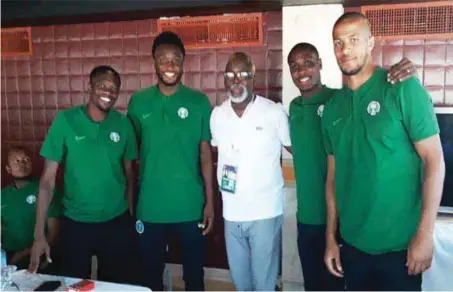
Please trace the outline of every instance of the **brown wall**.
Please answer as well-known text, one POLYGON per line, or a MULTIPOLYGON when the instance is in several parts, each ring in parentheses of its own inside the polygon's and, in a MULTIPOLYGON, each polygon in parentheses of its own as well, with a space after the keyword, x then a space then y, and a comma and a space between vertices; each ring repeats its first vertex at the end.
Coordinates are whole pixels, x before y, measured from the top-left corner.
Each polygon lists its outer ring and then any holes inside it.
MULTIPOLYGON (((418 76, 431 95, 436 105, 444 105, 453 106, 453 40, 397 40, 393 41, 376 41, 375 48, 373 52, 373 59, 376 64, 387 68, 398 62, 404 57, 409 58, 415 65, 418 71, 418 76)), ((346 12, 355 11, 360 12, 360 7, 349 7, 344 9, 346 12)))
MULTIPOLYGON (((118 70, 122 78, 121 94, 116 106, 118 110, 125 111, 131 94, 137 90, 157 83, 151 52, 153 39, 157 34, 156 19, 136 21, 40 27, 32 27, 33 47, 34 54, 29 57, 2 58, 1 90, 2 142, 2 151, 13 145, 23 145, 32 150, 35 164, 34 171, 36 175, 40 174, 43 162, 39 157, 39 149, 49 127, 57 112, 62 109, 87 102, 87 87, 89 74, 95 65, 109 64, 118 70)), ((244 51, 249 53, 256 64, 257 73, 256 88, 258 93, 275 100, 281 100, 282 38, 282 28, 281 11, 264 12, 264 45, 255 47, 188 50, 185 63, 185 71, 183 82, 187 85, 201 90, 208 95, 212 105, 219 105, 224 99, 223 73, 227 60, 233 51, 244 51)), ((227 268, 223 230, 223 220, 221 220, 221 206, 219 201, 217 208, 216 232, 208 238, 208 266, 223 268, 227 268)), ((172 261, 177 261, 179 250, 177 247, 170 255, 172 261)), ((10 182, 2 167, 2 186, 10 182)))
POLYGON ((440 105, 446 105, 453 106, 453 40, 415 40, 407 41, 399 40, 397 41, 384 41, 376 43, 373 56, 376 64, 386 67, 388 67, 405 57, 409 58, 415 65, 418 71, 418 76, 424 85, 430 93, 435 104, 440 105))
MULTIPOLYGON (((33 48, 34 54, 29 57, 2 58, 1 91, 2 126, 2 148, 17 144, 25 145, 32 150, 36 159, 42 141, 50 124, 58 111, 88 101, 86 93, 89 73, 94 66, 102 64, 110 64, 120 72, 123 83, 120 96, 116 106, 119 110, 125 110, 131 93, 139 89, 155 84, 156 80, 151 53, 153 39, 157 34, 156 19, 138 21, 38 27, 32 27, 33 48)), ((281 100, 281 68, 282 24, 280 11, 264 13, 264 46, 254 47, 189 50, 186 58, 183 82, 187 85, 201 90, 206 93, 214 106, 224 101, 222 73, 229 57, 233 51, 247 51, 256 63, 257 71, 256 88, 259 93, 272 99, 281 100)), ((39 172, 41 168, 39 164, 35 170, 39 172)))

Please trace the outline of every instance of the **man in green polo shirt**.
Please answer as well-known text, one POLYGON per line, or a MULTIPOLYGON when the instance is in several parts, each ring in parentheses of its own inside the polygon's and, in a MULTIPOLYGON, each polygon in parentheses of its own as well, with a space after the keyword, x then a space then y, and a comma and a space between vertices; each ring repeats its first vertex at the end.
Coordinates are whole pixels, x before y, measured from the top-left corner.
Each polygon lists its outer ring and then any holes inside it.
POLYGON ((210 143, 211 136, 209 126, 211 107, 209 100, 203 93, 185 86, 181 82, 185 53, 183 43, 175 33, 164 32, 155 38, 152 50, 158 84, 142 90, 133 95, 128 106, 128 114, 133 122, 140 142, 140 189, 137 213, 136 229, 140 239, 144 284, 154 290, 163 290, 162 278, 166 256, 167 237, 174 234, 180 241, 182 252, 182 260, 186 290, 204 290, 204 279, 203 268, 205 256, 205 235, 212 229, 214 216, 213 197, 213 170, 210 143))
POLYGON ((46 160, 40 184, 33 256, 30 269, 35 270, 41 254, 45 252, 49 258, 49 247, 44 235, 44 224, 55 184, 56 174, 60 164, 64 162, 64 194, 63 198, 64 212, 62 223, 61 241, 63 256, 63 275, 85 279, 88 275, 92 256, 97 255, 100 272, 98 279, 113 282, 128 282, 130 267, 129 254, 132 248, 131 243, 134 236, 132 218, 133 206, 134 177, 131 162, 137 158, 136 140, 132 126, 128 118, 112 108, 117 100, 121 83, 119 74, 110 66, 100 66, 93 69, 90 75, 90 94, 88 104, 74 107, 60 112, 52 123, 40 153, 46 160))
POLYGON ((328 167, 326 187, 327 211, 327 245, 325 257, 326 264, 331 273, 340 277, 344 274, 347 290, 414 291, 421 290, 421 273, 430 267, 433 250, 433 230, 441 197, 445 169, 437 122, 430 96, 415 77, 395 85, 387 84, 387 73, 384 69, 375 67, 372 63, 371 53, 374 43, 369 23, 365 16, 359 13, 346 13, 338 19, 334 26, 333 33, 335 55, 341 70, 347 77, 347 83, 325 106, 322 121, 325 148, 328 155, 328 167), (335 236, 338 216, 340 232, 344 242, 340 252, 335 236))
MULTIPOLYGON (((36 214, 36 202, 38 194, 39 179, 32 177, 32 161, 25 148, 19 147, 12 147, 7 154, 6 172, 13 177, 13 183, 1 189, 1 238, 2 248, 7 252, 8 264, 15 265, 20 269, 27 269, 30 262, 30 253, 33 242, 36 214)), ((59 233, 59 217, 61 214, 61 195, 55 188, 55 193, 51 204, 48 211, 48 217, 46 226, 47 230, 46 234, 49 245, 53 246, 57 241, 59 233)), ((40 272, 56 272, 50 265, 45 270, 40 269, 40 272)))
MULTIPOLYGON (((345 285, 343 279, 336 277, 329 273, 324 263, 326 222, 325 184, 327 165, 327 158, 323 147, 321 122, 324 106, 337 91, 322 84, 321 77, 322 62, 317 49, 310 43, 299 43, 294 46, 288 55, 288 64, 294 84, 300 91, 301 95, 292 100, 289 113, 290 119, 290 129, 295 170, 298 206, 297 216, 298 222, 298 248, 303 274, 305 291, 317 291, 321 290, 332 291, 344 290, 345 285)), ((405 58, 390 68, 388 82, 393 83, 403 81, 415 74, 417 70, 409 60, 405 58)))

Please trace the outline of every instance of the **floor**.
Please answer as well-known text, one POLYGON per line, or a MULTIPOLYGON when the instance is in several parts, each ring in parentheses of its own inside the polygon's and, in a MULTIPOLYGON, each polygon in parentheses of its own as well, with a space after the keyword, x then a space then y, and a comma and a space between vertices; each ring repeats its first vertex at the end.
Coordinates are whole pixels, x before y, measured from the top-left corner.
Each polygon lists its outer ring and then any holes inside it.
MULTIPOLYGON (((212 280, 205 280, 205 290, 208 291, 236 291, 234 284, 229 282, 225 282, 212 280)), ((181 278, 179 278, 175 277, 174 279, 173 277, 173 286, 172 290, 175 291, 184 291, 184 283, 181 278)))

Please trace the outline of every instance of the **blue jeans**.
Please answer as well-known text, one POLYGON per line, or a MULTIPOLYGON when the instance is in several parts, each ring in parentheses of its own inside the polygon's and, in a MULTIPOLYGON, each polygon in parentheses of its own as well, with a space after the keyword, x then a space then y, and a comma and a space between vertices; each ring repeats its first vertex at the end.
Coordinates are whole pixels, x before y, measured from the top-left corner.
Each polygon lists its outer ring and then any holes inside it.
POLYGON ((328 270, 324 262, 324 257, 326 245, 325 233, 326 231, 326 225, 317 225, 305 224, 298 222, 298 248, 304 280, 304 286, 306 291, 345 291, 345 284, 343 278, 339 278, 331 274, 328 270))
POLYGON ((225 235, 228 260, 231 276, 238 291, 274 291, 280 268, 281 243, 283 215, 272 218, 252 221, 238 222, 225 221, 225 235))
POLYGON ((205 261, 205 238, 202 234, 202 230, 198 227, 198 221, 189 221, 191 222, 173 223, 149 223, 143 222, 144 226, 143 231, 139 236, 140 248, 143 266, 143 280, 142 285, 149 287, 153 291, 163 291, 163 275, 166 259, 167 238, 170 236, 176 236, 180 244, 181 249, 183 272, 183 279, 185 282, 185 291, 204 291, 204 272, 203 268, 205 261))

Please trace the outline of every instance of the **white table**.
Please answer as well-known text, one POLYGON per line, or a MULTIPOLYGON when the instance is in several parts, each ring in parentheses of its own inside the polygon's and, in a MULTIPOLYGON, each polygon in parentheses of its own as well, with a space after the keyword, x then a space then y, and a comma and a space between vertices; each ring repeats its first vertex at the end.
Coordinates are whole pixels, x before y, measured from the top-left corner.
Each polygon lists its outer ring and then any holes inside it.
MULTIPOLYGON (((13 273, 12 278, 13 282, 17 284, 21 291, 32 291, 41 284, 45 281, 60 281, 64 284, 56 291, 66 291, 66 287, 75 283, 81 280, 81 279, 41 274, 32 274, 25 270, 20 270, 13 273)), ((100 281, 95 281, 95 287, 93 291, 152 291, 145 287, 113 283, 100 281)))
POLYGON ((446 218, 444 219, 440 218, 436 221, 434 236, 434 251, 432 265, 430 269, 423 273, 422 280, 422 291, 453 291, 453 218, 446 218))

